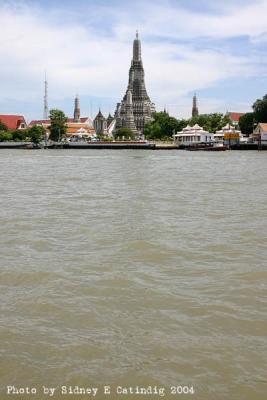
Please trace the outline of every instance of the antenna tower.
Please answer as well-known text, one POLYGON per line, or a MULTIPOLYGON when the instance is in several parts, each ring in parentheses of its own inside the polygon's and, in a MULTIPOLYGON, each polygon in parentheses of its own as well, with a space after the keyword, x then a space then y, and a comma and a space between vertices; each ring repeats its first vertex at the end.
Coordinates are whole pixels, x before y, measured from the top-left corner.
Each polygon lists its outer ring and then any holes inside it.
POLYGON ((48 84, 46 76, 46 72, 45 74, 45 79, 44 83, 45 87, 44 102, 44 108, 43 117, 46 121, 48 118, 48 84))

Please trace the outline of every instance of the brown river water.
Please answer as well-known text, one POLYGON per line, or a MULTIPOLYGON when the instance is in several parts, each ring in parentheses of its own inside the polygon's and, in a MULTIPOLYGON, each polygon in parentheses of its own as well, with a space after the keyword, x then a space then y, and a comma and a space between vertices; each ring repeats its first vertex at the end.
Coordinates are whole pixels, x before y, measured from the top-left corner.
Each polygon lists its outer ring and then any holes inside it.
POLYGON ((233 400, 262 400, 267 398, 267 222, 267 152, 245 152, 233 151, 218 153, 175 151, 125 150, 0 150, 0 274, 1 334, 0 399, 53 399, 148 400, 152 399, 233 400))

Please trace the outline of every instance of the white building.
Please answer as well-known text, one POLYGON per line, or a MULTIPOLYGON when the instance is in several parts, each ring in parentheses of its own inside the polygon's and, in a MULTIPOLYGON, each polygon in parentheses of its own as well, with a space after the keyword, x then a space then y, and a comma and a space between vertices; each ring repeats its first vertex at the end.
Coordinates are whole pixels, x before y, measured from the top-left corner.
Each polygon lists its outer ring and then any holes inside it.
POLYGON ((196 124, 192 127, 188 125, 187 125, 182 131, 178 132, 174 135, 175 141, 179 144, 181 144, 187 146, 194 144, 201 143, 208 143, 213 141, 213 133, 206 131, 201 127, 197 124, 196 124))
POLYGON ((258 124, 254 131, 253 132, 252 137, 254 141, 259 142, 264 145, 267 145, 267 123, 258 123, 258 124))
POLYGON ((238 130, 233 126, 228 123, 222 129, 218 131, 214 134, 214 141, 218 143, 224 143, 229 144, 229 140, 231 143, 231 144, 242 141, 243 137, 240 130, 238 130))

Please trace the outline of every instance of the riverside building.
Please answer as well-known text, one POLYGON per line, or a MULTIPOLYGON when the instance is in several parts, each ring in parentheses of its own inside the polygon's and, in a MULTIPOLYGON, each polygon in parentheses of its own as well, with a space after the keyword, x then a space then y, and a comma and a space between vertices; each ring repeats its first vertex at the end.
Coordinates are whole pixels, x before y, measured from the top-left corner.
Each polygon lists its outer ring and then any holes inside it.
MULTIPOLYGON (((69 138, 73 137, 82 138, 83 136, 88 137, 95 136, 95 131, 93 126, 93 122, 90 117, 80 117, 80 100, 78 94, 77 94, 74 101, 74 109, 73 118, 67 118, 66 125, 67 129, 66 132, 65 137, 69 138)), ((50 132, 49 128, 51 124, 51 121, 48 117, 47 119, 37 120, 32 120, 29 125, 30 128, 35 125, 42 126, 46 131, 49 137, 50 132)))
POLYGON ((213 141, 213 133, 206 131, 200 126, 196 123, 192 128, 189 124, 181 131, 174 135, 176 142, 185 146, 189 146, 193 144, 208 143, 212 141, 213 141))
POLYGON ((22 115, 11 115, 1 114, 0 117, 0 122, 1 122, 5 125, 6 125, 8 131, 10 131, 19 129, 26 129, 27 127, 26 121, 24 116, 22 115))
POLYGON ((254 130, 252 136, 253 141, 260 143, 264 145, 267 145, 267 123, 258 123, 257 127, 254 130))
POLYGON ((136 37, 133 43, 133 56, 129 73, 128 87, 121 103, 118 103, 115 113, 116 125, 116 130, 123 127, 130 128, 136 135, 142 135, 144 131, 144 127, 145 123, 149 122, 153 119, 152 115, 155 111, 155 105, 151 101, 147 93, 145 85, 143 64, 141 54, 141 42, 136 31, 136 37))

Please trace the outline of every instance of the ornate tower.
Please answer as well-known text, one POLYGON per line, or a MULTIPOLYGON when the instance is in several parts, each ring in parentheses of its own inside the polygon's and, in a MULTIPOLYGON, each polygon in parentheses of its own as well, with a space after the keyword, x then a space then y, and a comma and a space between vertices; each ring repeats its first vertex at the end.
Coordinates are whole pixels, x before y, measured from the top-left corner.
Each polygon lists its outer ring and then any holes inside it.
POLYGON ((192 113, 192 117, 198 116, 199 114, 199 113, 197 105, 197 99, 196 94, 194 94, 193 99, 192 113))
POLYGON ((111 123, 114 119, 111 115, 110 112, 107 118, 107 127, 109 127, 111 123))
POLYGON ((78 95, 78 93, 75 98, 74 115, 74 122, 80 122, 80 101, 78 95))
POLYGON ((48 83, 46 78, 46 74, 45 72, 45 77, 44 86, 45 90, 44 97, 44 106, 43 115, 43 119, 46 120, 48 119, 48 83))
POLYGON ((106 135, 107 133, 107 122, 100 109, 99 110, 99 111, 93 122, 94 128, 97 135, 106 135))
POLYGON ((141 54, 141 42, 139 38, 138 32, 136 32, 136 37, 133 43, 133 56, 129 73, 128 87, 121 103, 118 103, 115 114, 116 122, 116 129, 120 127, 128 127, 141 135, 143 132, 145 123, 151 121, 153 112, 155 112, 155 105, 151 101, 147 93, 145 85, 143 64, 141 54), (132 118, 130 115, 130 108, 131 108, 136 129, 135 131, 132 122, 132 118), (127 125, 131 122, 131 126, 127 125))

